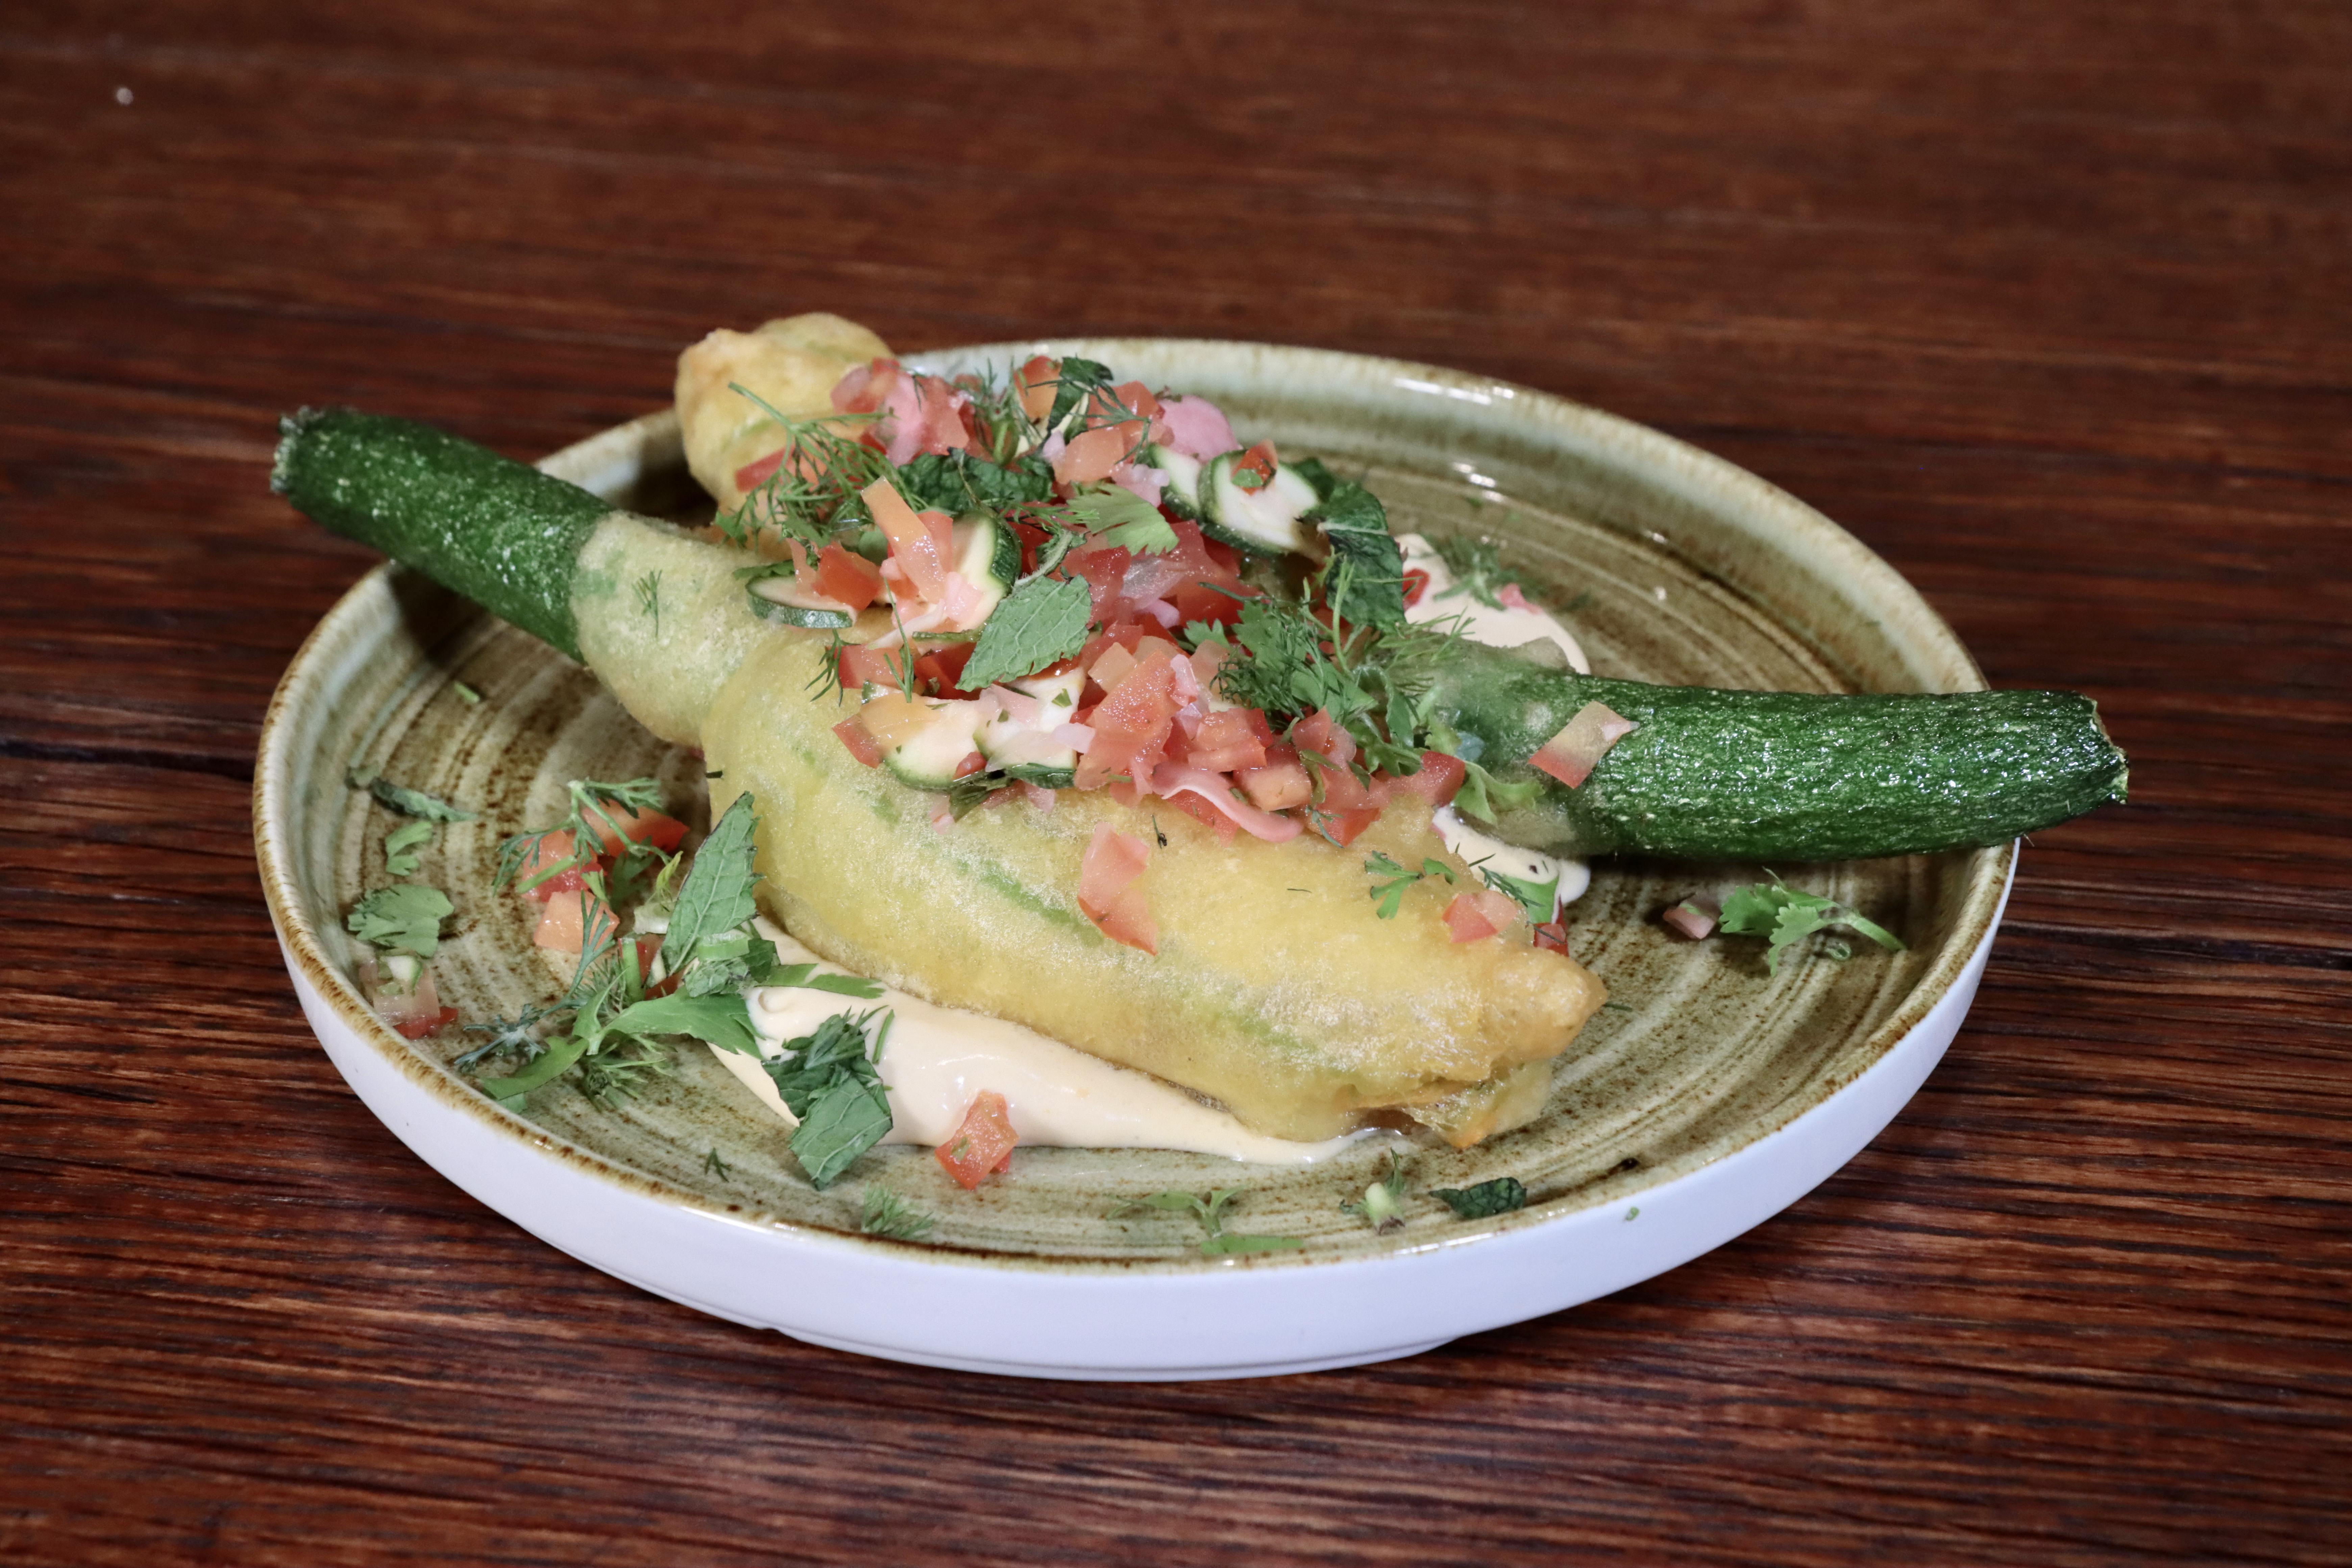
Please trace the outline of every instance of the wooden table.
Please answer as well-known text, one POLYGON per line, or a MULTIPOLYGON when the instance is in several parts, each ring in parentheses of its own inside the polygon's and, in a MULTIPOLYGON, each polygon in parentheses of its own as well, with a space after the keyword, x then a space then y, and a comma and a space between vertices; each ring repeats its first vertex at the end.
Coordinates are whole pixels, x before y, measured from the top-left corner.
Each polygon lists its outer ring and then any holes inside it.
POLYGON ((687 37, 655 6, 394 1, 327 8, 118 3, 16 6, 0 22, 0 609, 6 1051, 0 1122, 0 1562, 161 1562, 2099 1563, 2352 1561, 2352 865, 2344 769, 2352 759, 2352 13, 2334 4, 1341 5, 722 6, 687 37), (728 1326, 591 1273, 474 1204, 406 1152, 346 1089, 304 1028, 270 934, 249 853, 247 791, 263 704, 307 629, 369 563, 266 494, 275 415, 301 402, 360 402, 532 456, 665 401, 675 351, 712 325, 834 308, 909 346, 1066 331, 1265 338, 1459 364, 1605 406, 1710 447, 1821 506, 1917 582, 1999 682, 2091 691, 2136 761, 2134 802, 2036 838, 1971 1021, 1918 1100, 1842 1175, 1743 1240, 1612 1300, 1386 1367, 1244 1384, 1071 1387, 902 1369, 728 1326))

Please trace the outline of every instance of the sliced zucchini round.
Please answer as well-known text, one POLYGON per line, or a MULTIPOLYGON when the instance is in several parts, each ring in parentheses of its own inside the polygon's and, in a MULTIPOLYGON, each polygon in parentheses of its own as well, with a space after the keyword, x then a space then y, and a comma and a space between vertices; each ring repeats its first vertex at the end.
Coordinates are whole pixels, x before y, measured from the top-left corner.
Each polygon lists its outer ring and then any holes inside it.
POLYGON ((956 523, 951 531, 952 567, 980 592, 984 602, 981 620, 1010 592, 1020 574, 1022 552, 1019 536, 999 518, 984 513, 972 513, 956 523))
POLYGON ((978 748, 974 734, 978 727, 981 704, 971 700, 950 700, 932 704, 932 718, 926 726, 885 752, 882 765, 904 784, 923 791, 946 791, 956 783, 956 769, 978 748))
POLYGON ((1157 444, 1145 446, 1139 457, 1141 464, 1160 470, 1167 477, 1160 505, 1178 517, 1198 521, 1202 515, 1200 485, 1203 464, 1200 459, 1157 444))
POLYGON ((1300 520, 1319 500, 1312 484, 1290 465, 1277 463, 1272 481, 1258 490, 1246 489, 1236 481, 1233 472, 1239 451, 1213 458, 1201 472, 1198 489, 1203 532, 1235 548, 1258 554, 1298 553, 1320 558, 1328 550, 1318 531, 1300 520))
POLYGON ((755 579, 747 584, 748 598, 755 614, 771 622, 807 629, 827 630, 846 628, 855 623, 856 615, 839 603, 803 588, 795 578, 787 575, 755 579))

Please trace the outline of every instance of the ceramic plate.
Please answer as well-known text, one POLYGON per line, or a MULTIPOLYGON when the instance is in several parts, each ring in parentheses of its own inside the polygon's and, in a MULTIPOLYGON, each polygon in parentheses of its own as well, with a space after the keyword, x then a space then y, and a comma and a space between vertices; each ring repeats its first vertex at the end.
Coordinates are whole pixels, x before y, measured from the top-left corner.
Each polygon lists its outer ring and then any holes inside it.
MULTIPOLYGON (((1078 1378, 1200 1378, 1298 1371, 1391 1358, 1584 1301, 1676 1266, 1763 1221, 1836 1170, 1896 1114, 1948 1046, 1975 990, 2009 886, 2014 848, 1781 870, 1901 931, 1907 953, 1802 958, 1767 976, 1755 941, 1684 942, 1656 918, 1684 896, 1757 879, 1756 868, 1604 863, 1568 917, 1572 952, 1607 983, 1612 1000, 1559 1061, 1548 1110, 1535 1123, 1462 1152, 1428 1139, 1405 1146, 1408 1224, 1379 1236, 1339 1208, 1383 1170, 1382 1142, 1308 1169, 1268 1168, 1176 1152, 1023 1149, 1010 1175, 966 1194, 919 1148, 877 1149, 828 1191, 813 1192, 784 1152, 785 1131, 703 1049, 680 1051, 677 1076, 608 1109, 560 1084, 509 1114, 448 1066, 478 1035, 404 1041, 374 1019, 355 985, 342 912, 385 877, 380 845, 394 819, 343 781, 355 762, 477 810, 480 820, 443 831, 419 873, 458 904, 436 970, 441 997, 469 1021, 513 1013, 562 989, 530 939, 532 905, 488 889, 500 837, 558 819, 564 780, 656 775, 699 826, 700 763, 642 731, 578 665, 413 574, 389 566, 368 574, 320 625, 289 669, 268 716, 257 777, 257 848, 273 914, 304 1009, 337 1067, 393 1132, 465 1190, 556 1247, 615 1277, 716 1315, 876 1356, 1006 1373, 1078 1378), (1302 1250, 1212 1260, 1183 1215, 1107 1219, 1118 1200, 1159 1190, 1239 1187, 1231 1228, 1304 1238, 1302 1250), (920 1245, 861 1236, 863 1194, 881 1182, 937 1217, 920 1245), (1527 1186, 1524 1211, 1465 1223, 1425 1194, 1509 1174, 1527 1186)), ((1801 689, 1959 690, 1983 684, 1968 654, 1910 586, 1850 535, 1757 478, 1656 433, 1546 395, 1444 370, 1337 353, 1222 342, 1086 339, 913 355, 938 371, 1076 351, 1147 381, 1213 396, 1241 431, 1368 475, 1399 528, 1497 538, 1537 598, 1561 607, 1600 673, 1665 682, 1801 689)), ((608 430, 541 466, 638 510, 690 518, 698 502, 670 414, 608 430)))

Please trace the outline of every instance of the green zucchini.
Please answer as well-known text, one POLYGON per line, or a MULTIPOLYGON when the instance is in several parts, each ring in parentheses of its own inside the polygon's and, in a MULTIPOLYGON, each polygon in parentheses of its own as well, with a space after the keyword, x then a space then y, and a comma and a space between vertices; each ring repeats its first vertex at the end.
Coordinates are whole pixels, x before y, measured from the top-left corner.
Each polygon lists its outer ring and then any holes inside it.
MULTIPOLYGON (((1530 784, 1534 799, 1502 811, 1498 837, 1555 854, 1632 852, 1661 857, 1781 863, 1904 854, 2001 842, 2125 797, 2126 762, 2105 733, 2090 699, 2055 691, 1832 696, 1670 688, 1583 677, 1474 646, 1437 677, 1433 712, 1462 737, 1462 751, 1503 782, 1530 784), (1570 791, 1532 770, 1526 761, 1586 702, 1600 701, 1641 726, 1604 755, 1584 785, 1570 791)), ((306 411, 287 420, 272 486, 314 520, 413 565, 576 658, 581 651, 571 596, 583 545, 613 509, 587 492, 424 426, 344 410, 306 411)), ((734 558, 680 538, 670 549, 681 585, 706 552, 719 569, 734 558)), ((691 704, 653 727, 674 739, 692 730, 691 704)), ((714 648, 749 646, 714 626, 704 642, 714 648)), ((716 668, 695 689, 717 690, 716 668)), ((619 686, 631 671, 604 672, 619 686)))
POLYGON ((1276 463, 1271 481, 1259 489, 1247 489, 1238 483, 1234 473, 1235 460, 1244 454, 1238 451, 1214 458, 1201 468, 1197 483, 1200 518, 1204 533, 1236 549, 1256 554, 1303 554, 1320 559, 1327 552, 1319 532, 1303 519, 1321 500, 1308 478, 1290 464, 1276 463))

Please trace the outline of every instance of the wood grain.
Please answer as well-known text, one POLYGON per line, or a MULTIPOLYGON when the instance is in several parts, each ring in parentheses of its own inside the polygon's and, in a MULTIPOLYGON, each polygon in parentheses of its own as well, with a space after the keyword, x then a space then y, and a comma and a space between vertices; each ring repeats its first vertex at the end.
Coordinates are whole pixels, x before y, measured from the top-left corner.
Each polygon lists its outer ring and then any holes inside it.
POLYGON ((121 2, 1 14, 0 751, 7 1070, 0 1076, 0 1562, 591 1562, 2070 1563, 2352 1562, 2352 817, 2343 780, 2352 742, 2352 11, 2333 4, 1720 0, 1633 7, 1489 3, 716 7, 691 31, 674 7, 399 0, 341 8, 121 2), (857 316, 906 346, 1066 331, 1247 336, 1422 358, 1527 381, 1690 437, 1821 505, 1917 582, 2000 682, 2091 691, 2135 760, 2134 802, 2036 839, 1970 1024, 1914 1106, 1842 1174, 1748 1237, 1614 1299, 1390 1366, 1244 1384, 1070 1387, 914 1371, 703 1320, 581 1268, 476 1205, 413 1158, 351 1096, 307 1035, 278 963, 247 847, 247 786, 260 714, 278 671, 367 557, 298 521, 262 484, 277 413, 338 399, 430 418, 528 456, 663 402, 675 350, 710 327, 817 307, 857 316))

